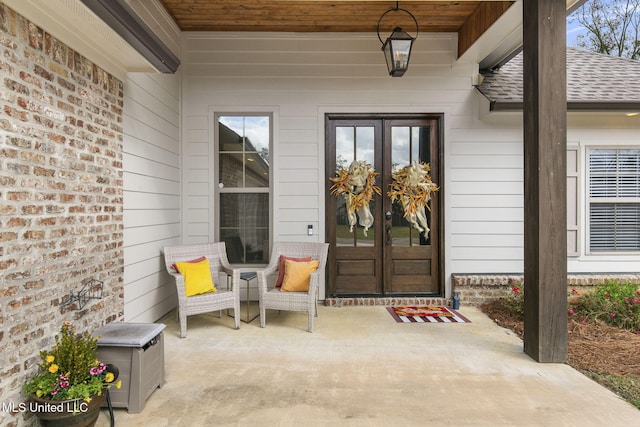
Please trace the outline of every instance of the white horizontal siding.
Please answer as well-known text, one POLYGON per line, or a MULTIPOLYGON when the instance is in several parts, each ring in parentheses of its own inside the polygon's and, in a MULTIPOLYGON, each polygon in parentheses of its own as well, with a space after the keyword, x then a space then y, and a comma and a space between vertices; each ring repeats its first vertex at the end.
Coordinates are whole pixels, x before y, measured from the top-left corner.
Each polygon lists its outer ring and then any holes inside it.
POLYGON ((445 241, 448 265, 453 273, 521 272, 523 268, 523 206, 524 200, 522 131, 512 127, 479 127, 470 129, 458 128, 446 149, 446 184, 445 241))
POLYGON ((154 322, 176 305, 175 289, 164 269, 162 250, 164 246, 180 243, 181 203, 180 149, 179 138, 179 77, 172 75, 132 73, 127 76, 125 84, 123 177, 124 183, 124 276, 125 320, 129 322, 154 322))
POLYGON ((474 66, 456 64, 454 59, 457 46, 456 36, 448 34, 428 34, 420 37, 414 45, 411 67, 402 79, 389 78, 376 34, 187 33, 183 36, 183 98, 182 111, 184 159, 184 239, 190 242, 205 241, 214 237, 213 185, 205 186, 214 173, 207 174, 204 169, 212 168, 213 112, 268 112, 274 115, 274 145, 272 149, 274 240, 324 240, 324 197, 327 183, 324 176, 324 114, 346 112, 381 113, 404 112, 424 112, 447 113, 445 124, 453 128, 465 127, 472 122, 474 66), (314 225, 314 236, 307 236, 307 225, 314 225))
MULTIPOLYGON (((503 115, 501 122, 494 120, 476 124, 470 129, 458 128, 450 138, 446 150, 446 187, 445 237, 448 271, 455 273, 521 273, 524 267, 523 210, 524 193, 521 120, 517 116, 503 115)), ((640 253, 590 255, 586 248, 587 221, 586 216, 586 149, 590 147, 638 145, 638 128, 631 123, 621 123, 615 116, 610 119, 591 115, 591 122, 574 117, 569 119, 568 140, 568 180, 577 193, 577 200, 568 200, 568 221, 570 250, 577 248, 568 258, 568 271, 573 273, 606 272, 638 272, 640 263, 640 253)))

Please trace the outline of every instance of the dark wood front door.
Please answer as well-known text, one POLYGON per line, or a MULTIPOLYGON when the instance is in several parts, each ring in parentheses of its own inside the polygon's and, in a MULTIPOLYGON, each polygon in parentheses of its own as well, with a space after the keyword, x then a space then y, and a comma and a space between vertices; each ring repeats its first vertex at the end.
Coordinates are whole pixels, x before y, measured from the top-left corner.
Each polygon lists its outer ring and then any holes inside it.
POLYGON ((326 208, 327 240, 330 244, 328 271, 328 296, 441 295, 440 266, 440 203, 441 191, 434 192, 429 209, 425 209, 425 215, 431 231, 426 235, 411 226, 404 216, 404 211, 399 202, 392 202, 387 193, 392 180, 392 173, 414 162, 428 163, 431 168, 431 177, 434 183, 441 187, 440 148, 442 142, 441 129, 441 115, 387 115, 366 116, 329 114, 326 118, 326 208), (349 215, 345 198, 330 194, 331 180, 341 168, 347 168, 355 161, 364 161, 371 165, 377 173, 376 184, 381 190, 381 195, 375 195, 369 205, 374 224, 367 230, 359 224, 350 229, 349 215))

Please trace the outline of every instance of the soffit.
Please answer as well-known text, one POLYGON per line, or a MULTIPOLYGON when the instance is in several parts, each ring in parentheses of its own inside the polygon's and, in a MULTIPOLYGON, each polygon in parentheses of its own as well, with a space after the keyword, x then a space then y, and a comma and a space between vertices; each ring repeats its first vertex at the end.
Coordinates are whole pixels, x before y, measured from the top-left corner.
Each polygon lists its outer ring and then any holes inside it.
MULTIPOLYGON (((407 0, 399 2, 384 0, 338 0, 334 1, 316 0, 159 0, 182 31, 249 32, 335 32, 339 33, 360 32, 376 33, 378 21, 382 14, 397 5, 414 15, 418 24, 420 33, 456 33, 458 37, 458 57, 475 47, 465 56, 473 61, 481 61, 489 55, 500 59, 510 54, 522 43, 522 0, 508 1, 434 1, 407 0), (491 27, 497 29, 487 36, 491 27), (509 9, 519 12, 506 14, 509 9)), ((379 25, 383 40, 397 25, 412 35, 415 26, 411 17, 403 13, 388 13, 379 25)), ((566 0, 567 10, 585 0, 566 0)))
MULTIPOLYGON (((396 2, 392 1, 315 1, 215 0, 161 0, 182 31, 263 31, 286 32, 375 32, 378 20, 384 12, 395 6, 396 2)), ((416 17, 421 32, 457 32, 483 2, 477 1, 405 1, 399 3, 399 8, 407 10, 416 17)), ((401 26, 405 31, 409 31, 415 26, 409 16, 400 12, 396 16, 385 18, 381 24, 381 31, 389 32, 393 26, 401 26)))

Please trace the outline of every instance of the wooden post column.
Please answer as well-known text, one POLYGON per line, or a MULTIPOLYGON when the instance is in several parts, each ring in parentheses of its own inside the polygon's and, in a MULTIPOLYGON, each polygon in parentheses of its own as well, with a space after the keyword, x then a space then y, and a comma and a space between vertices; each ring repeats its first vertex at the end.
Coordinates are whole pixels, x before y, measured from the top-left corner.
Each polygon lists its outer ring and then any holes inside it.
POLYGON ((524 120, 524 267, 525 287, 524 330, 524 351, 538 362, 565 363, 567 358, 567 262, 566 193, 566 0, 523 0, 524 120))

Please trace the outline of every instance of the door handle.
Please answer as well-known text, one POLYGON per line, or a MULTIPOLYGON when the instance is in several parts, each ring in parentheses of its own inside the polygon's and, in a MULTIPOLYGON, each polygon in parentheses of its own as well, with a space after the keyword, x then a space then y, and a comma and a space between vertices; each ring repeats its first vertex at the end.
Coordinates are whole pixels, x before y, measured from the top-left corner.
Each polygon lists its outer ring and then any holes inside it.
POLYGON ((390 245, 391 243, 391 234, 392 228, 390 224, 388 224, 385 226, 386 236, 386 245, 390 245))
POLYGON ((391 220, 392 218, 392 213, 389 211, 388 210, 385 214, 386 221, 387 220, 391 220))

